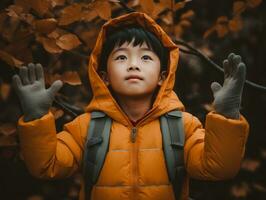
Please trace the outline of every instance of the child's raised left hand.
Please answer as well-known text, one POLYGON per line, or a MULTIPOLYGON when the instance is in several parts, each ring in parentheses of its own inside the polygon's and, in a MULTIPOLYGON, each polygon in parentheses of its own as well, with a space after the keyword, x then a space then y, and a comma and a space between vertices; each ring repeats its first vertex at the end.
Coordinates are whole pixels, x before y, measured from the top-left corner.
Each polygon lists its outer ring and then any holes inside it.
POLYGON ((231 53, 228 57, 223 63, 224 73, 224 81, 223 86, 216 82, 211 83, 211 88, 213 92, 214 97, 213 106, 216 112, 228 118, 239 119, 240 115, 240 109, 242 93, 246 77, 246 68, 245 64, 241 60, 241 56, 231 53))

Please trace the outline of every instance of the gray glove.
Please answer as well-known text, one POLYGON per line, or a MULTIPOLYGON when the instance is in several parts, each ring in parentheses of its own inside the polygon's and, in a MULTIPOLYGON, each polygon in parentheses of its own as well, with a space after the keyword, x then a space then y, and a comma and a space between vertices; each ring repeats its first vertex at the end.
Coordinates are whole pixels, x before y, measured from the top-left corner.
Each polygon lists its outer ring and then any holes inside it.
POLYGON ((240 114, 239 109, 240 111, 241 100, 243 88, 245 82, 246 74, 246 68, 245 64, 241 60, 241 56, 231 53, 228 57, 223 63, 224 73, 224 81, 223 86, 216 82, 211 83, 211 88, 213 92, 214 98, 213 106, 216 112, 228 118, 236 119, 240 119, 240 114))
POLYGON ((20 100, 21 105, 24 116, 24 120, 25 122, 37 119, 48 113, 50 107, 51 107, 54 97, 56 93, 63 85, 62 81, 58 80, 53 83, 49 89, 45 89, 45 82, 44 77, 43 68, 41 64, 34 64, 30 63, 27 67, 25 66, 21 67, 19 71, 19 76, 14 74, 13 79, 13 86, 20 100))

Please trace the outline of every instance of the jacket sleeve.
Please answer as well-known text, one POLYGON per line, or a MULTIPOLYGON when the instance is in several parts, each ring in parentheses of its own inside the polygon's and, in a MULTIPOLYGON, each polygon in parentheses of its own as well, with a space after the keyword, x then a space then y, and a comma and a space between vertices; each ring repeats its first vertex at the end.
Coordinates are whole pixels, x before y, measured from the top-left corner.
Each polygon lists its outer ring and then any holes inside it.
POLYGON ((22 116, 19 120, 18 125, 21 153, 28 169, 33 176, 40 178, 61 178, 70 176, 80 168, 83 154, 83 148, 85 141, 89 119, 89 114, 83 114, 72 121, 64 125, 63 131, 57 134, 55 126, 55 120, 53 114, 50 112, 41 118, 28 122, 24 122, 22 116))
POLYGON ((185 158, 185 166, 189 176, 197 179, 208 180, 223 180, 232 178, 236 175, 240 168, 242 158, 243 158, 245 150, 245 144, 248 136, 249 128, 248 123, 242 115, 239 120, 225 118, 225 117, 214 112, 211 112, 206 116, 205 129, 197 118, 188 113, 184 112, 184 126, 186 137, 184 152, 185 158))

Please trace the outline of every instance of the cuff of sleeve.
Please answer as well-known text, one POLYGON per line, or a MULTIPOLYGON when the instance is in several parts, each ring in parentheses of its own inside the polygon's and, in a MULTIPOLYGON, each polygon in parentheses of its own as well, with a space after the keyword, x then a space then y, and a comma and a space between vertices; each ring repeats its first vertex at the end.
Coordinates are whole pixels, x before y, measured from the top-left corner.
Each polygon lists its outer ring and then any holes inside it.
POLYGON ((236 134, 238 133, 243 135, 247 135, 249 131, 249 125, 247 121, 244 116, 240 114, 240 118, 239 119, 235 119, 227 118, 224 116, 215 112, 216 111, 209 112, 206 118, 206 128, 213 130, 218 128, 218 129, 224 132, 232 132, 232 134, 236 134))
POLYGON ((24 139, 27 140, 33 140, 36 138, 42 137, 45 135, 56 134, 56 130, 54 118, 53 114, 49 111, 47 114, 38 119, 27 122, 24 122, 23 117, 23 116, 19 118, 18 123, 18 130, 21 141, 22 143, 24 139))

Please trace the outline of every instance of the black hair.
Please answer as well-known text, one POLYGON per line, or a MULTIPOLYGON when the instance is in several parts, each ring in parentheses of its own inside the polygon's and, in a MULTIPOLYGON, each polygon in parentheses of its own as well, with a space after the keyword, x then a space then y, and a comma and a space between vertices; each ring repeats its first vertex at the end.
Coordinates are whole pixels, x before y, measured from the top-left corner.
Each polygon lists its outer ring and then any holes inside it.
POLYGON ((133 46, 141 45, 145 42, 147 45, 149 49, 153 50, 160 60, 161 71, 165 71, 167 70, 168 60, 168 49, 164 47, 160 40, 152 33, 146 30, 141 27, 135 26, 129 26, 124 28, 124 27, 119 30, 114 32, 108 36, 107 36, 106 40, 103 45, 102 51, 99 62, 100 66, 98 70, 101 71, 106 71, 108 57, 112 51, 117 45, 118 47, 122 45, 126 42, 130 43, 134 40, 133 46))

